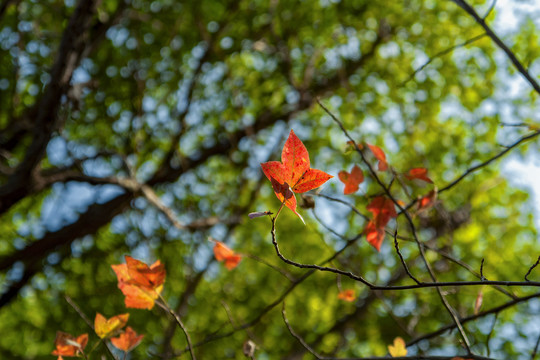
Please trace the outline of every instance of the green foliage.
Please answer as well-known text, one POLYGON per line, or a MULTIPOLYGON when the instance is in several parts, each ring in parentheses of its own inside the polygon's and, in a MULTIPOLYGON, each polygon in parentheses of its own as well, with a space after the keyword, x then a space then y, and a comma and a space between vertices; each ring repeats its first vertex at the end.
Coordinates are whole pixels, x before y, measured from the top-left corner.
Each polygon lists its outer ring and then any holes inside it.
MULTIPOLYGON (((383 193, 356 151, 346 153, 348 137, 314 99, 320 98, 358 143, 376 144, 385 151, 390 166, 398 173, 425 166, 439 190, 472 167, 497 155, 505 145, 533 132, 526 127, 506 127, 503 123, 537 123, 538 94, 525 87, 505 97, 506 82, 514 79, 508 64, 497 59, 497 47, 487 35, 462 47, 464 42, 483 33, 481 27, 452 1, 203 1, 136 0, 100 2, 84 40, 85 49, 67 91, 59 98, 48 143, 31 174, 23 197, 0 215, 0 264, 11 263, 0 274, 3 295, 19 283, 22 289, 0 308, 0 358, 51 359, 56 331, 90 334, 89 350, 98 339, 64 297, 69 296, 91 320, 98 311, 108 317, 127 312, 111 266, 120 263, 126 253, 148 263, 160 258, 168 273, 162 295, 181 316, 194 342, 207 341, 195 350, 199 359, 242 359, 242 344, 249 338, 257 344, 256 359, 311 358, 286 328, 280 314, 283 299, 291 325, 318 353, 340 357, 383 356, 397 335, 409 341, 452 322, 434 288, 375 292, 345 276, 319 271, 298 282, 308 272, 280 261, 271 242, 271 223, 266 217, 249 220, 247 214, 253 211, 278 211, 280 205, 258 164, 277 159, 291 127, 308 149, 312 166, 337 177, 323 186, 321 194, 346 201, 350 206, 310 193, 316 207, 308 207, 297 193, 298 210, 308 223, 304 226, 290 210, 280 213, 276 234, 283 255, 301 264, 321 264, 354 237, 362 234, 368 221, 351 210, 352 205, 367 217, 366 205, 383 193), (237 268, 229 272, 213 258, 210 236, 226 243, 244 257, 237 268), (142 191, 105 183, 131 177, 150 186, 162 203, 185 228, 179 229, 142 191), (346 197, 336 174, 357 164, 367 176, 359 191, 346 197), (17 259, 22 249, 50 236, 54 245, 17 259), (359 298, 351 304, 337 299, 340 289, 354 289, 359 298), (72 223, 79 225, 81 236, 56 235, 72 223), (27 282, 21 280, 26 271, 33 271, 27 282), (113 212, 104 208, 118 199, 113 212), (91 204, 103 205, 93 214, 91 204)), ((422 213, 410 210, 421 241, 438 252, 426 251, 439 281, 477 281, 472 273, 443 255, 449 255, 477 272, 484 258, 484 275, 490 280, 521 280, 539 254, 529 194, 510 185, 501 173, 499 162, 492 162, 439 195, 439 205, 422 213), (452 225, 447 218, 460 215, 463 220, 452 225)), ((50 78, 69 19, 75 14, 78 1, 20 1, 9 2, 0 20, 0 190, 10 185, 14 168, 25 163, 29 148, 36 140, 35 121, 55 79, 50 78)), ((491 316, 465 326, 475 353, 486 355, 485 339, 491 333, 490 353, 504 359, 530 352, 537 335, 531 331, 538 300, 501 311, 491 332, 491 316), (516 334, 524 340, 515 345, 510 334, 516 334)), ((357 274, 376 284, 412 285, 387 234, 379 254, 362 237, 327 265, 357 274)), ((186 348, 185 336, 160 308, 130 311, 129 325, 145 337, 132 356, 139 359, 186 348)), ((493 287, 445 287, 445 295, 461 318, 472 314, 479 289, 484 292, 483 311, 512 300, 493 287)), ((414 277, 430 282, 407 222, 403 215, 386 228, 399 228, 401 251, 414 277)), ((515 52, 524 64, 538 63, 538 26, 531 20, 512 36, 515 52)), ((456 330, 409 348, 410 353, 463 353, 456 330)), ((407 191, 395 180, 390 188, 394 197, 407 203, 430 192, 431 185, 408 183, 407 191)), ((516 297, 533 294, 533 287, 505 288, 516 297)), ((537 139, 514 151, 538 150, 537 139)), ((388 185, 396 174, 379 172, 380 179, 388 185)), ((90 357, 108 356, 102 345, 90 357)))

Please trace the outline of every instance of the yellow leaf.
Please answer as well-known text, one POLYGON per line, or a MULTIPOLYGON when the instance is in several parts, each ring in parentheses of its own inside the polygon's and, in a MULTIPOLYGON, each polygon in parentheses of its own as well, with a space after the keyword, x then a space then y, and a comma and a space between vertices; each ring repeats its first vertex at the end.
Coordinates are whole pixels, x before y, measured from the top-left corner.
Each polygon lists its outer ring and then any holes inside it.
POLYGON ((388 350, 391 356, 393 357, 406 356, 407 354, 406 345, 404 340, 400 337, 396 337, 394 340, 393 345, 388 345, 388 350))
POLYGON ((97 335, 102 339, 110 336, 115 334, 117 330, 123 328, 126 324, 129 318, 129 314, 123 314, 112 317, 109 319, 107 319, 99 313, 97 313, 95 319, 94 327, 97 335))

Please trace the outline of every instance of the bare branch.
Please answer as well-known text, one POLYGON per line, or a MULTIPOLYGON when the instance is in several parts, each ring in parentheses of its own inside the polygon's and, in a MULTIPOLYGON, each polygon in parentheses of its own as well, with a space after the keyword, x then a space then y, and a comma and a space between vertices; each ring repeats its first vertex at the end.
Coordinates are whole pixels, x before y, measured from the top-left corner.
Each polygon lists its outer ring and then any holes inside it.
POLYGON ((528 279, 528 277, 535 267, 539 265, 540 263, 540 256, 539 256, 536 262, 530 267, 528 271, 524 277, 526 281, 530 281, 528 279))
POLYGON ((466 11, 470 15, 471 15, 478 24, 483 27, 489 37, 494 41, 496 45, 504 51, 512 63, 516 68, 523 76, 529 83, 538 94, 540 94, 540 86, 520 62, 515 55, 493 31, 486 23, 484 18, 480 17, 480 15, 475 11, 473 7, 468 4, 465 0, 451 0, 466 11))

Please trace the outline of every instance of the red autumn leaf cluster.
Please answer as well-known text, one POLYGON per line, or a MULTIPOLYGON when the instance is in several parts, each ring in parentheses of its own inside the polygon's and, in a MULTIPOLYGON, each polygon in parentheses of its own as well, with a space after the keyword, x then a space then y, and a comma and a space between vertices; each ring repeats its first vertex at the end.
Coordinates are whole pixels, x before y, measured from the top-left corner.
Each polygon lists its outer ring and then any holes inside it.
POLYGON ((162 290, 166 274, 164 266, 159 260, 150 266, 129 256, 125 256, 126 264, 110 265, 118 277, 118 287, 125 296, 125 306, 131 308, 148 309, 152 309, 156 300, 159 296, 162 290))
POLYGON ((303 220, 296 210, 297 203, 294 193, 303 193, 316 188, 328 181, 332 176, 320 170, 310 168, 310 163, 309 154, 306 148, 299 138, 295 135, 292 129, 282 151, 281 158, 281 162, 276 161, 272 161, 261 163, 262 169, 267 178, 271 181, 275 195, 286 206, 290 209, 303 220))
POLYGON ((64 358, 61 356, 76 356, 83 351, 86 346, 88 342, 88 334, 83 334, 75 337, 67 333, 62 332, 58 331, 56 335, 55 344, 55 349, 52 353, 52 355, 58 355, 58 360, 62 360, 64 358))
POLYGON ((380 247, 384 239, 385 231, 384 232, 385 227, 391 218, 398 217, 394 207, 394 203, 389 199, 383 196, 379 196, 374 198, 371 203, 367 206, 367 210, 373 214, 373 218, 367 223, 365 230, 367 241, 378 251, 380 251, 380 247))
POLYGON ((228 270, 232 270, 238 265, 241 260, 241 255, 237 254, 231 249, 221 242, 215 240, 215 245, 213 250, 215 256, 218 261, 225 261, 225 266, 228 270))
POLYGON ((132 328, 128 326, 124 332, 115 338, 111 338, 112 344, 117 348, 126 352, 130 351, 138 345, 143 340, 144 335, 138 335, 132 328))
POLYGON ((345 171, 340 171, 338 174, 339 179, 345 184, 344 193, 346 195, 351 194, 355 192, 359 189, 359 185, 363 182, 364 178, 362 170, 355 164, 349 173, 345 171))

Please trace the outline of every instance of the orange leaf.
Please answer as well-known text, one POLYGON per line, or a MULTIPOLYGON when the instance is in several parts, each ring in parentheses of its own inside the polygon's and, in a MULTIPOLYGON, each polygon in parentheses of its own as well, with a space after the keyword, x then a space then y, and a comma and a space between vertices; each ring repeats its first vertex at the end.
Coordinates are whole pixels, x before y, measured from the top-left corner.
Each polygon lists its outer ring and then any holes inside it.
POLYGON ((388 345, 388 350, 391 356, 394 357, 406 356, 407 354, 406 345, 404 340, 400 337, 396 337, 394 340, 393 345, 388 345))
POLYGON ((356 296, 354 290, 350 289, 342 291, 338 295, 338 299, 345 300, 343 301, 351 302, 355 300, 356 298, 356 296))
POLYGON ((165 279, 165 270, 163 265, 159 260, 154 263, 150 267, 144 263, 129 256, 125 256, 126 264, 110 265, 117 275, 118 281, 118 286, 125 296, 125 305, 129 308, 152 309, 155 301, 159 296, 162 290, 165 279))
POLYGON ((366 240, 378 251, 379 251, 385 235, 384 227, 377 227, 375 222, 371 219, 366 226, 365 230, 364 230, 366 234, 366 240))
POLYGON ((437 197, 437 188, 434 188, 434 189, 424 196, 419 199, 418 204, 418 211, 422 211, 426 210, 430 208, 435 204, 437 197))
POLYGON ((80 335, 76 338, 70 334, 58 331, 56 335, 55 344, 56 349, 52 353, 52 355, 57 355, 60 357, 57 359, 62 359, 62 356, 77 356, 84 349, 88 342, 88 334, 84 334, 80 335))
POLYGON ((215 245, 213 250, 215 256, 218 261, 225 261, 225 265, 228 270, 234 269, 239 263, 241 259, 241 255, 237 254, 221 242, 215 240, 215 245))
POLYGON ((374 155, 377 160, 379 160, 378 169, 380 171, 386 171, 388 168, 388 164, 386 160, 386 156, 382 149, 377 146, 373 145, 367 144, 371 151, 374 155))
POLYGON ((281 158, 282 162, 271 161, 261 164, 262 169, 267 178, 271 181, 276 197, 304 221, 301 216, 296 212, 296 199, 293 193, 302 193, 311 190, 320 186, 332 177, 332 176, 320 170, 310 168, 309 154, 306 148, 299 138, 295 135, 292 129, 282 151, 281 158))
POLYGON ((138 335, 132 328, 128 326, 124 332, 120 336, 115 338, 111 338, 112 344, 117 348, 126 352, 129 352, 139 344, 144 336, 145 335, 138 335))
POLYGON ((115 316, 111 317, 110 319, 106 319, 104 316, 99 313, 97 313, 95 318, 94 327, 96 334, 102 339, 108 337, 112 335, 118 330, 124 327, 128 321, 129 315, 128 313, 115 316))
POLYGON ((364 177, 362 171, 357 165, 354 165, 350 173, 341 170, 338 174, 339 179, 345 184, 344 193, 345 195, 350 194, 356 192, 359 188, 359 184, 363 183, 364 177))
POLYGON ((428 170, 425 168, 412 168, 414 169, 410 169, 408 173, 404 175, 408 180, 417 179, 422 180, 429 183, 433 183, 433 182, 427 175, 428 170))

